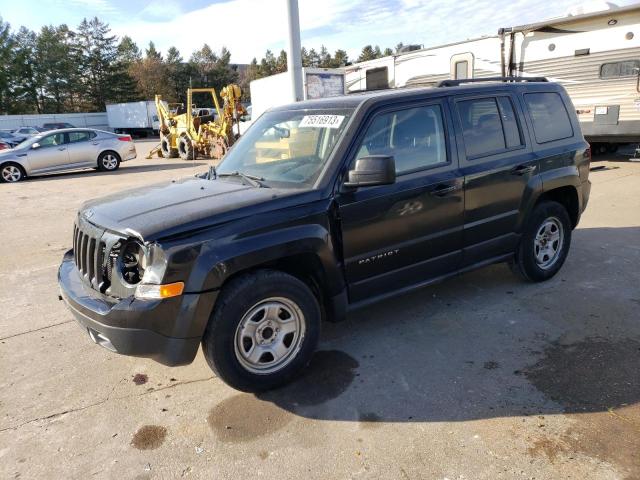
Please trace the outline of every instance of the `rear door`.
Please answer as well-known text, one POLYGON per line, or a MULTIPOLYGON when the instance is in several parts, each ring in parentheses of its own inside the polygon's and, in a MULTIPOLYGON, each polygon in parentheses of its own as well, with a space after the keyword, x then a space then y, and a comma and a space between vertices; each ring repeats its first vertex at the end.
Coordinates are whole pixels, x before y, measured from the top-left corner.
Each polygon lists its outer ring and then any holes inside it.
POLYGON ((373 154, 393 155, 396 163, 396 182, 391 185, 362 187, 355 191, 341 193, 338 197, 339 210, 342 226, 342 244, 351 303, 371 297, 382 296, 419 284, 457 269, 460 261, 462 244, 463 200, 462 177, 459 170, 454 142, 450 140, 452 128, 445 101, 435 101, 381 110, 370 119, 365 129, 356 141, 350 165, 358 158, 373 154))
POLYGON ((96 165, 97 157, 97 142, 95 142, 96 133, 91 131, 74 131, 67 134, 69 139, 68 146, 70 164, 77 166, 96 165))
POLYGON ((31 173, 43 172, 63 168, 69 163, 69 158, 65 135, 64 133, 56 133, 44 136, 38 141, 39 147, 30 149, 27 154, 27 157, 31 173))
POLYGON ((464 238, 464 265, 471 265, 513 251, 518 241, 517 229, 523 200, 527 194, 527 189, 535 188, 538 161, 532 150, 523 119, 521 106, 516 95, 506 92, 473 96, 459 96, 451 99, 459 134, 457 139, 461 157, 461 165, 464 176, 465 191, 464 238))

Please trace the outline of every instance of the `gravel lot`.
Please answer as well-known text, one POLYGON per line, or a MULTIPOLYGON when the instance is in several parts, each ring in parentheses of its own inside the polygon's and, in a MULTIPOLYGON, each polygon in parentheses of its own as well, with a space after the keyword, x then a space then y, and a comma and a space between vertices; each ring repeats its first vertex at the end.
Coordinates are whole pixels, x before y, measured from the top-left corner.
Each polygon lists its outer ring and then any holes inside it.
POLYGON ((574 236, 571 253, 562 271, 550 282, 533 285, 516 280, 505 265, 495 265, 361 311, 340 324, 326 324, 321 345, 307 374, 288 388, 257 397, 233 391, 212 375, 200 353, 191 366, 170 369, 148 360, 117 356, 93 344, 57 297, 56 271, 63 252, 70 247, 74 214, 84 200, 126 188, 189 175, 207 169, 206 161, 187 162, 177 159, 142 159, 155 142, 138 141, 138 159, 124 164, 116 174, 86 172, 49 176, 0 187, 3 252, 0 258, 0 478, 274 478, 343 479, 347 478, 426 479, 640 479, 640 165, 614 155, 598 159, 589 206, 574 236))

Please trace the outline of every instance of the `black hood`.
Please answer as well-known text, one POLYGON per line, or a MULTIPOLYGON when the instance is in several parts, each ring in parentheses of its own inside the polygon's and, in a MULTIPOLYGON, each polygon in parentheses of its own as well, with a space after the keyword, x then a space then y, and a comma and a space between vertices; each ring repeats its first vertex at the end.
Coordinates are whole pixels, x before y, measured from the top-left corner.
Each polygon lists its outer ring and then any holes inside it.
POLYGON ((149 241, 197 228, 208 227, 239 216, 249 215, 251 209, 246 208, 301 191, 248 186, 234 180, 211 180, 195 177, 167 183, 163 183, 121 192, 86 202, 78 213, 94 225, 149 241))

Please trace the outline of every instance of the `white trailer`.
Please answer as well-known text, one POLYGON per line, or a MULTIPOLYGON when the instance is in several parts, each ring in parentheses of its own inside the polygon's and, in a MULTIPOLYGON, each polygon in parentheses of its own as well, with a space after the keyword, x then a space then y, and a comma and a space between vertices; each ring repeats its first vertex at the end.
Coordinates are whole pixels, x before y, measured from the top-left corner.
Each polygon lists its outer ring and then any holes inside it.
MULTIPOLYGON (((260 115, 270 108, 292 102, 291 95, 292 88, 290 75, 286 72, 255 80, 250 83, 251 103, 252 109, 251 116, 253 120, 257 119, 260 115)), ((338 96, 346 94, 344 69, 304 68, 303 69, 303 90, 304 100, 324 98, 338 96)))
POLYGON ((112 104, 106 105, 107 115, 109 126, 115 133, 126 133, 137 136, 159 135, 159 131, 160 125, 155 103, 154 101, 142 101, 138 102, 133 102, 112 104))
POLYGON ((433 86, 441 80, 508 76, 544 77, 564 85, 576 108, 586 139, 601 148, 607 143, 612 150, 615 143, 640 142, 640 4, 626 7, 616 7, 594 12, 575 12, 566 16, 527 25, 503 28, 495 35, 413 51, 349 66, 346 70, 346 80, 348 91, 415 86, 433 86))

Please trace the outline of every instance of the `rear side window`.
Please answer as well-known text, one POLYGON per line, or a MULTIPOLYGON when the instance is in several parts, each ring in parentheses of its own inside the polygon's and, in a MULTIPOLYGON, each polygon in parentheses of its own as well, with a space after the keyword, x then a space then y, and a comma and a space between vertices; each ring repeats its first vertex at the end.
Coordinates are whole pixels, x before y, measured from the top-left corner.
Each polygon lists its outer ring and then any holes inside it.
POLYGON ((553 92, 545 93, 530 93, 524 95, 524 99, 532 119, 534 132, 536 140, 539 144, 571 137, 573 136, 573 130, 569 116, 561 96, 557 93, 553 92))
POLYGON ((88 141, 91 137, 90 136, 90 132, 71 132, 67 135, 69 135, 69 142, 71 143, 75 143, 84 141, 88 141))
POLYGON ((427 168, 447 162, 444 126, 441 108, 437 105, 430 105, 380 114, 376 117, 368 128, 364 139, 358 150, 356 159, 370 155, 389 155, 394 156, 397 174, 427 168))
POLYGON ((457 106, 462 126, 466 153, 468 158, 473 158, 495 154, 519 147, 523 144, 519 127, 511 100, 507 97, 497 97, 459 101, 457 106))

